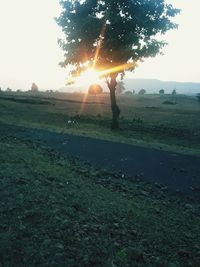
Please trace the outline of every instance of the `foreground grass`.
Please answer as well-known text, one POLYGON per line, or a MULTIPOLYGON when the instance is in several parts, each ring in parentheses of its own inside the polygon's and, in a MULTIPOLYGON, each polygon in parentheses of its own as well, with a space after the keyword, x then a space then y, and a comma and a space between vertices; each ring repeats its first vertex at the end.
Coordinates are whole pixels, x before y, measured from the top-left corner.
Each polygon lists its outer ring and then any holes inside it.
POLYGON ((109 173, 105 170, 96 170, 86 164, 81 163, 77 160, 63 158, 52 151, 39 147, 32 143, 23 143, 17 139, 6 138, 0 140, 0 205, 0 260, 1 266, 47 266, 88 267, 92 266, 111 267, 139 266, 186 267, 191 266, 198 267, 200 260, 200 206, 169 195, 162 190, 157 189, 136 179, 126 180, 120 175, 109 173))
POLYGON ((108 94, 97 97, 88 96, 85 104, 81 104, 84 96, 80 94, 51 94, 29 95, 25 93, 20 95, 15 93, 8 95, 3 92, 0 96, 0 121, 6 123, 49 130, 58 132, 89 136, 101 139, 110 140, 147 147, 151 147, 188 154, 200 155, 200 124, 199 115, 200 107, 195 98, 180 96, 177 97, 177 105, 165 105, 162 103, 171 96, 146 95, 148 96, 120 96, 118 100, 122 112, 122 116, 120 120, 121 130, 117 132, 110 131, 110 120, 111 114, 108 94), (75 121, 75 124, 69 124, 68 121, 75 121))

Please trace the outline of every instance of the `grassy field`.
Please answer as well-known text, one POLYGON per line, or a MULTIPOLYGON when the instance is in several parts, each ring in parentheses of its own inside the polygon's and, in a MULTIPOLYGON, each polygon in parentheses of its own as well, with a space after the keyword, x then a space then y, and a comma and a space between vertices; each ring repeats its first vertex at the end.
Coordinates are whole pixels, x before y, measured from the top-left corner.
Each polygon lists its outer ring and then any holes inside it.
MULTIPOLYGON (((199 267, 200 259, 200 205, 177 195, 171 195, 166 191, 153 185, 143 182, 138 178, 133 177, 124 179, 121 175, 102 170, 94 169, 91 165, 81 162, 76 159, 62 157, 53 150, 42 147, 35 143, 22 141, 12 137, 8 133, 7 137, 0 136, 0 263, 2 267, 24 266, 95 267, 199 267)), ((199 143, 200 132, 199 105, 195 98, 182 96, 177 97, 177 105, 165 105, 163 101, 172 101, 171 96, 148 95, 144 96, 120 96, 118 100, 122 111, 121 128, 117 133, 110 130, 110 113, 109 96, 105 94, 98 97, 89 96, 83 105, 84 94, 47 94, 43 93, 34 95, 27 93, 0 93, 0 122, 30 127, 43 128, 53 131, 70 133, 147 146, 179 151, 185 153, 198 154, 200 150, 199 143)))
POLYGON ((183 153, 200 155, 200 122, 199 117, 200 107, 199 103, 195 97, 183 96, 179 94, 176 98, 177 105, 164 104, 164 102, 174 100, 171 95, 147 95, 141 96, 137 95, 131 96, 118 96, 118 102, 121 109, 121 129, 116 132, 110 131, 110 120, 111 116, 109 94, 104 94, 97 96, 88 96, 86 97, 82 94, 56 93, 51 94, 45 93, 36 94, 26 93, 0 93, 0 121, 29 127, 44 128, 55 131, 89 136, 102 139, 113 140, 126 143, 154 147, 161 149, 176 151, 183 153))
MULTIPOLYGON (((60 156, 51 150, 43 148, 31 142, 27 143, 8 137, 4 138, 0 137, 0 220, 0 266, 13 267, 23 266, 98 267, 198 267, 200 262, 200 205, 169 195, 164 191, 133 178, 132 180, 124 179, 119 175, 110 173, 105 170, 96 170, 91 166, 74 159, 67 159, 60 156)), ((17 105, 12 101, 9 105, 17 105)))

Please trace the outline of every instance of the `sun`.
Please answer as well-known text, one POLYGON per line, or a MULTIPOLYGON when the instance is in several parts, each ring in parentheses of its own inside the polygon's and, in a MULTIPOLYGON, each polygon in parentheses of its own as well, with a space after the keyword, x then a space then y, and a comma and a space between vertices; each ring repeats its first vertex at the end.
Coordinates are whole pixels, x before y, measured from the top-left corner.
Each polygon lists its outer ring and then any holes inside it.
POLYGON ((83 85, 88 86, 92 84, 99 83, 100 81, 100 73, 94 69, 90 68, 81 73, 81 75, 76 79, 76 83, 77 85, 81 85, 81 86, 83 85))
POLYGON ((67 82, 66 80, 66 85, 88 86, 89 86, 93 84, 97 84, 101 83, 103 77, 105 77, 113 73, 117 73, 128 70, 129 69, 133 69, 137 66, 137 62, 130 62, 125 64, 124 64, 113 67, 109 69, 105 69, 100 71, 98 71, 93 68, 88 68, 79 75, 81 76, 75 77, 68 77, 67 82))

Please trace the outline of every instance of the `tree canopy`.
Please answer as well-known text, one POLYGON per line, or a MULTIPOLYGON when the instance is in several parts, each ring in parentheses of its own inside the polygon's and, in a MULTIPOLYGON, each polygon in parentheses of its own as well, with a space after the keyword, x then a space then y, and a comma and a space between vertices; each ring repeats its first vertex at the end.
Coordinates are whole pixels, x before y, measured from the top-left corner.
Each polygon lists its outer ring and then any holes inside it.
POLYGON ((158 40, 157 36, 163 33, 178 26, 169 19, 173 18, 180 10, 173 8, 172 4, 168 4, 163 0, 84 0, 80 1, 76 0, 64 0, 60 1, 63 11, 57 19, 57 23, 62 29, 66 37, 58 42, 65 52, 65 58, 61 66, 73 65, 78 69, 86 62, 94 63, 97 69, 101 69, 110 68, 124 64, 128 62, 135 62, 144 57, 152 57, 159 53, 166 43, 162 40, 158 40))
POLYGON ((102 94, 103 92, 103 91, 102 87, 98 84, 94 84, 90 85, 90 86, 88 90, 88 93, 92 95, 102 94))
POLYGON ((143 95, 147 92, 146 91, 145 89, 141 89, 138 93, 139 95, 143 95))

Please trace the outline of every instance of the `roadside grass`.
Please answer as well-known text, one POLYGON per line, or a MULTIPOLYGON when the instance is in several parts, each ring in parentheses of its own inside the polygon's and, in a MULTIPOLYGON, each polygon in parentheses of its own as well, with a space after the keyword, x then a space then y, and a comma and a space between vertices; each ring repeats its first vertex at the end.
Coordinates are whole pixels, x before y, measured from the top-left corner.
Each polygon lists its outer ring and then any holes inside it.
POLYGON ((5 123, 47 129, 53 131, 83 135, 103 139, 144 146, 151 147, 188 154, 193 154, 200 155, 200 124, 199 117, 200 107, 195 98, 183 96, 177 96, 177 105, 163 105, 164 100, 171 99, 170 95, 161 96, 157 95, 135 96, 120 96, 118 100, 122 112, 121 117, 121 129, 116 132, 110 130, 110 113, 109 95, 105 94, 97 97, 89 95, 84 104, 82 104, 84 95, 80 94, 48 94, 42 93, 37 95, 24 93, 18 94, 15 93, 9 94, 2 93, 0 99, 0 121, 5 123), (71 121, 76 123, 67 123, 71 121))
POLYGON ((119 174, 115 174, 102 170, 96 170, 91 166, 76 159, 62 157, 53 151, 30 142, 26 143, 9 137, 0 139, 0 234, 0 266, 30 266, 107 267, 144 266, 161 267, 198 267, 200 260, 200 205, 187 200, 181 199, 177 196, 171 196, 165 191, 143 182, 137 178, 125 179, 119 174))

